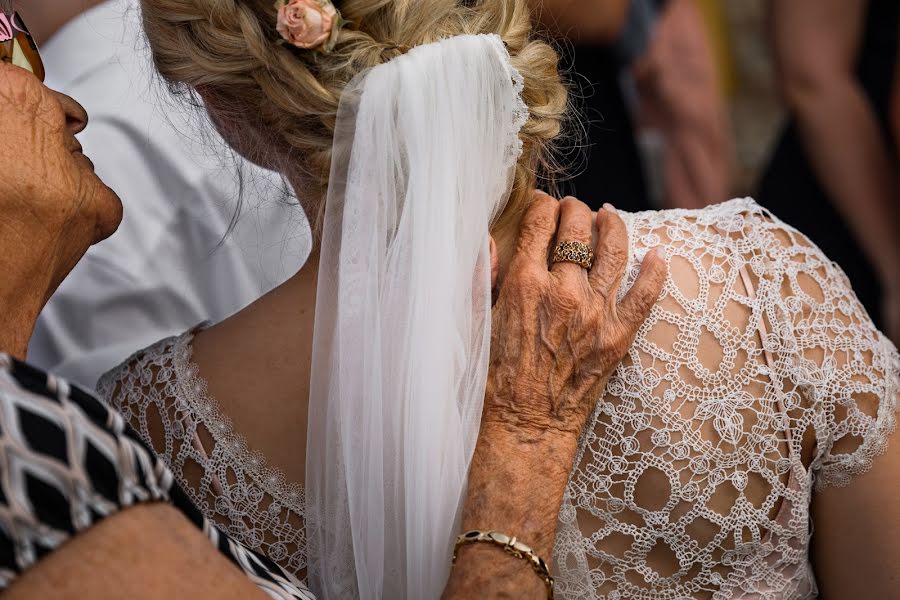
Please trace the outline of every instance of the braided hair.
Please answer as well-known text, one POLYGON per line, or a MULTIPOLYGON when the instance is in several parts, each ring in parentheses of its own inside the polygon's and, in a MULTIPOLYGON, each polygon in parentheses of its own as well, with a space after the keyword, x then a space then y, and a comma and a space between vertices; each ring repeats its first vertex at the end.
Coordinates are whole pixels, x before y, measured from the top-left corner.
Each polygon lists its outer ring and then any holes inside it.
POLYGON ((341 29, 334 49, 327 54, 301 50, 283 43, 276 29, 276 9, 273 0, 141 0, 144 25, 158 72, 177 90, 201 94, 216 122, 239 151, 252 160, 290 174, 304 185, 300 199, 316 235, 320 229, 330 168, 332 141, 340 95, 347 84, 362 70, 379 65, 406 49, 454 35, 497 33, 508 47, 514 65, 524 77, 523 97, 531 113, 520 134, 525 148, 516 170, 512 195, 498 229, 518 220, 535 184, 535 173, 548 163, 548 145, 559 135, 568 97, 557 70, 557 52, 534 36, 527 0, 343 0, 338 7, 349 25, 341 29))

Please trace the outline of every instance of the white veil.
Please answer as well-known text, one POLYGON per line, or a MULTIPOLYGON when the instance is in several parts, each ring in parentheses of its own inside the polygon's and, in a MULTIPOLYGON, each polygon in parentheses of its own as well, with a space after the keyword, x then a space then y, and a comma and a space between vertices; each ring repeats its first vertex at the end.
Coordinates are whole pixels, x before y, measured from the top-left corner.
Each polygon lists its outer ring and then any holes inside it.
POLYGON ((344 92, 339 109, 320 260, 311 381, 306 486, 306 521, 311 589, 321 598, 438 598, 449 574, 452 540, 457 532, 462 494, 479 427, 489 355, 490 325, 489 226, 504 208, 521 144, 517 135, 528 114, 520 95, 522 83, 499 36, 464 35, 421 46, 356 77, 344 92))

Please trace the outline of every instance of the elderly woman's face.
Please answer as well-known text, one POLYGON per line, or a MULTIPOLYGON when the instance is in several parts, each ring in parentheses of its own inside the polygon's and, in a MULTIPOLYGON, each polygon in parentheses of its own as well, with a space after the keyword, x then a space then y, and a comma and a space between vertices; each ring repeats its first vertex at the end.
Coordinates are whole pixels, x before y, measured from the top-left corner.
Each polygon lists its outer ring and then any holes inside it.
POLYGON ((61 279, 73 267, 89 245, 108 237, 116 230, 121 219, 121 204, 117 196, 95 175, 92 163, 82 154, 80 144, 74 136, 87 125, 87 116, 83 108, 72 99, 47 88, 31 73, 12 65, 0 63, 0 115, 5 137, 0 147, 0 162, 3 166, 3 193, 0 197, 0 228, 15 228, 16 237, 24 239, 26 244, 39 245, 61 279))

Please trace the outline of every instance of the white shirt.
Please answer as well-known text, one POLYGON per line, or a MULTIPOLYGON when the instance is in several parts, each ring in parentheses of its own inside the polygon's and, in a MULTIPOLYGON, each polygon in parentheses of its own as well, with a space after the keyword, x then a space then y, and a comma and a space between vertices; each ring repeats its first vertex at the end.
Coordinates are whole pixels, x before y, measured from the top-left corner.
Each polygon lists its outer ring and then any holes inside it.
POLYGON ((78 137, 98 174, 124 201, 124 220, 114 236, 91 249, 57 291, 41 315, 29 349, 29 362, 93 389, 99 375, 126 359, 132 352, 204 320, 218 321, 236 312, 295 273, 304 263, 310 248, 309 226, 303 213, 279 176, 235 159, 211 125, 205 112, 171 95, 154 70, 143 34, 137 0, 113 0, 93 8, 69 23, 40 49, 47 68, 47 85, 73 97, 84 105, 91 117, 87 129, 78 137), (238 198, 242 204, 238 222, 229 234, 238 198))

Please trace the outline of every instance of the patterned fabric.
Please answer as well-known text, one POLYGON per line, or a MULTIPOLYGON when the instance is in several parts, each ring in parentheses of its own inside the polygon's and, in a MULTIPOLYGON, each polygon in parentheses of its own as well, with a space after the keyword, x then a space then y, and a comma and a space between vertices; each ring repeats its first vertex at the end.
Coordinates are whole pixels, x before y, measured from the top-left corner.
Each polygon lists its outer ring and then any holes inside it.
POLYGON ((142 443, 121 417, 91 396, 63 380, 50 376, 0 354, 0 523, 0 589, 5 589, 16 577, 73 536, 126 507, 149 501, 169 501, 204 533, 218 550, 244 572, 251 581, 273 599, 312 600, 313 596, 303 585, 268 559, 249 551, 218 529, 195 508, 175 482, 171 472, 160 459, 142 443))
MULTIPOLYGON (((663 295, 609 383, 582 444, 561 511, 555 556, 557 597, 679 600, 689 598, 786 600, 813 597, 817 591, 809 559, 811 529, 810 504, 817 488, 848 483, 886 449, 900 403, 900 358, 892 344, 875 328, 851 290, 843 273, 803 236, 746 198, 703 209, 622 214, 630 233, 630 255, 622 295, 636 278, 644 253, 659 245, 665 249, 670 271, 663 295)), ((249 449, 209 395, 191 360, 191 332, 144 350, 102 379, 103 392, 148 440, 166 440, 156 448, 209 517, 230 528, 248 519, 263 552, 287 538, 296 542, 294 552, 278 559, 289 571, 304 563, 302 536, 302 505, 284 494, 299 491, 249 449), (195 438, 198 430, 216 441, 205 453, 180 440, 195 438), (189 480, 182 469, 188 459, 203 466, 202 480, 189 480), (147 413, 162 415, 163 431, 154 430, 147 413), (235 483, 225 482, 220 474, 230 468, 238 475, 235 483), (265 508, 276 504, 277 519, 265 508)))

